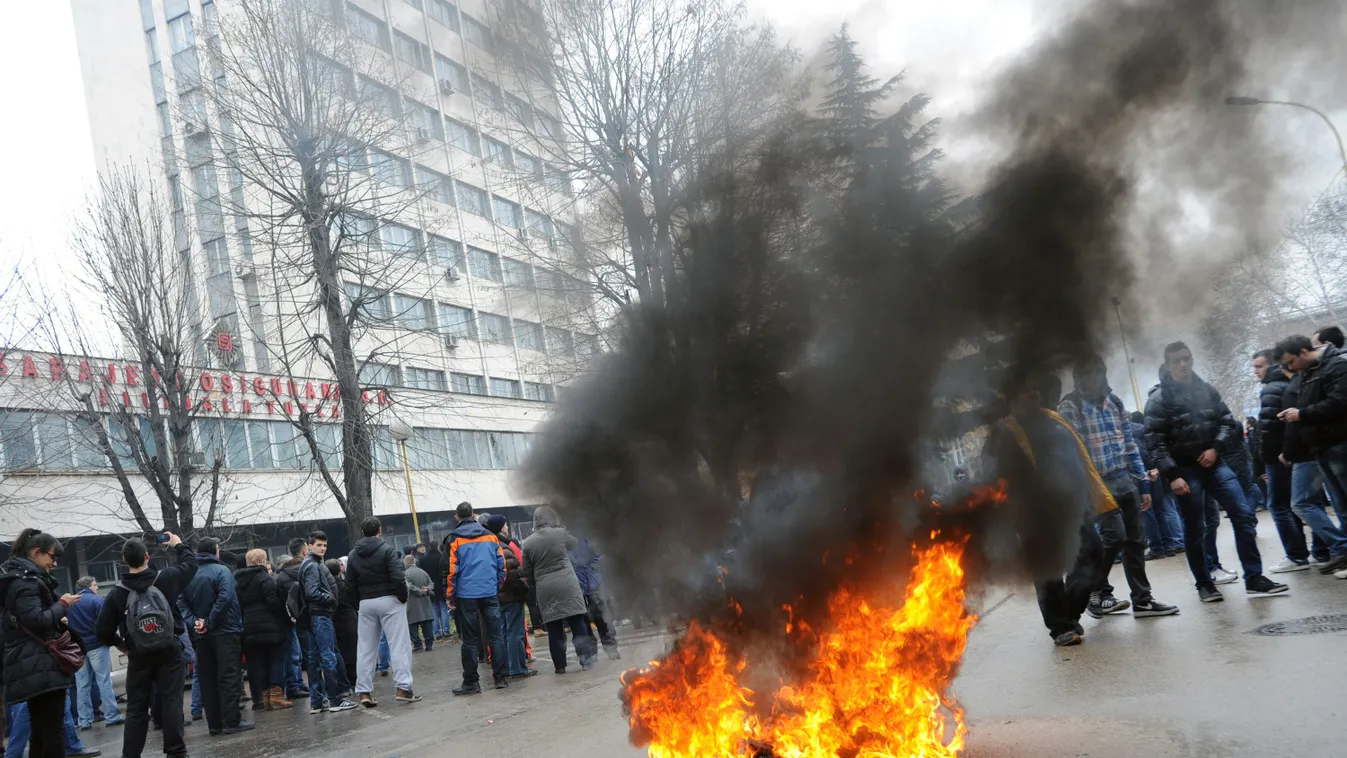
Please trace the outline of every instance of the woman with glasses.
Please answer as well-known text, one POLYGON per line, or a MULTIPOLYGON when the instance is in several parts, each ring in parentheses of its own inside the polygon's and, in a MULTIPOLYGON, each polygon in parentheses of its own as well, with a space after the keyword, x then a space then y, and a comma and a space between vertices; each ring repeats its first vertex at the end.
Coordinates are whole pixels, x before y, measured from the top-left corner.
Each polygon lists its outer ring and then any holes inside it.
POLYGON ((36 529, 26 529, 12 542, 10 558, 0 565, 0 637, 3 641, 3 679, 7 706, 26 702, 31 725, 30 754, 32 758, 62 757, 66 755, 63 731, 68 689, 72 686, 73 675, 64 673, 44 643, 66 632, 66 610, 81 598, 73 594, 58 595, 56 581, 50 573, 63 553, 62 544, 53 536, 36 529))

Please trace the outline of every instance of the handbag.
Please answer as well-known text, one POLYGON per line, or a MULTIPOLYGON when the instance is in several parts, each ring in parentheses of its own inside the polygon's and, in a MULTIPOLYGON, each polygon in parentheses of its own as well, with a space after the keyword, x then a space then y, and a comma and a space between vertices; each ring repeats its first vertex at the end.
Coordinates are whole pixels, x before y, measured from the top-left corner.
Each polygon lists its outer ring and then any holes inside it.
POLYGON ((81 669, 85 661, 85 655, 84 651, 72 636, 69 630, 65 630, 52 639, 44 639, 18 621, 17 617, 11 614, 11 618, 15 624, 31 637, 46 648, 63 674, 72 675, 81 669))

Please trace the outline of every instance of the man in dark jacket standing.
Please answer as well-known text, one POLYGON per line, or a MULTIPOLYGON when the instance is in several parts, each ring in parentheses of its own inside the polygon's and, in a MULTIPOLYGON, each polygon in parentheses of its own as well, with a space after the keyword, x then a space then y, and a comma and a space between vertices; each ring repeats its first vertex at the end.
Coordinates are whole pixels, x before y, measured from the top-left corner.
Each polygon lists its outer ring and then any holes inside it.
POLYGON ((507 653, 504 648, 503 623, 498 594, 506 579, 504 551, 497 538, 475 519, 471 504, 463 501, 456 508, 458 524, 451 534, 447 551, 450 566, 448 591, 457 610, 462 639, 461 652, 464 683, 453 691, 456 696, 479 694, 481 689, 478 671, 478 653, 484 630, 490 646, 494 685, 497 689, 507 687, 507 653))
MULTIPOLYGON (((294 700, 310 695, 309 690, 305 686, 303 675, 303 667, 305 663, 305 653, 299 638, 298 618, 292 625, 289 609, 284 616, 289 627, 288 636, 285 645, 285 693, 288 699, 294 700)), ((300 569, 308 550, 307 540, 302 537, 295 537, 287 544, 290 557, 281 564, 276 576, 277 591, 283 604, 288 604, 293 588, 300 588, 300 569)), ((302 605, 302 590, 299 597, 302 605)))
POLYGON ((436 639, 448 639, 451 635, 450 616, 447 603, 447 581, 448 567, 447 560, 437 544, 433 542, 426 546, 428 551, 418 559, 418 566, 428 574, 432 582, 431 604, 434 615, 433 631, 436 639))
POLYGON ((341 697, 338 673, 339 659, 333 616, 337 608, 337 584, 324 563, 328 537, 320 530, 309 535, 306 559, 300 564, 300 581, 305 607, 301 624, 307 621, 308 652, 307 661, 309 675, 310 715, 316 715, 325 712, 338 712, 354 709, 357 705, 341 697))
POLYGON ((1184 521, 1186 554, 1201 601, 1207 603, 1223 601, 1208 569, 1205 542, 1204 495, 1210 493, 1225 510, 1235 530, 1236 546, 1243 568, 1247 594, 1253 598, 1288 592, 1288 587, 1264 577, 1256 537, 1257 520, 1235 473, 1220 458, 1219 449, 1239 439, 1239 426, 1217 391, 1194 374, 1192 353, 1182 341, 1166 345, 1163 356, 1168 373, 1157 390, 1149 396, 1145 412, 1147 439, 1161 474, 1168 479, 1184 521))
POLYGON ((197 545, 198 570, 179 598, 177 604, 186 625, 192 631, 198 662, 203 706, 210 734, 236 733, 253 729, 256 724, 242 720, 239 703, 242 693, 241 651, 242 617, 232 570, 219 561, 219 540, 204 537, 197 545))
MULTIPOLYGON (((148 732, 152 691, 181 694, 185 681, 186 654, 182 643, 178 640, 187 629, 175 602, 199 569, 197 557, 175 534, 167 533, 166 549, 174 554, 175 564, 157 570, 151 567, 145 543, 137 539, 127 540, 122 549, 122 557, 128 568, 108 594, 95 626, 96 636, 101 645, 122 649, 127 655, 126 684, 127 702, 122 754, 125 758, 141 758, 148 732), (131 590, 144 596, 153 587, 163 594, 173 617, 175 643, 161 650, 147 651, 137 649, 127 624, 127 606, 131 590)), ((172 758, 187 756, 181 704, 169 701, 161 714, 164 753, 172 758)))
POLYGON ((1271 348, 1253 354, 1253 370, 1260 383, 1260 411, 1257 422, 1257 449, 1265 471, 1268 494, 1268 507, 1287 557, 1267 570, 1273 574, 1308 570, 1310 554, 1304 533, 1304 522, 1292 511, 1292 469, 1282 458, 1286 429, 1286 424, 1278 416, 1284 408, 1284 396, 1293 376, 1277 361, 1271 348))
MULTIPOLYGON (((1347 360, 1331 343, 1315 348, 1307 337, 1296 335, 1280 341, 1273 350, 1281 362, 1296 375, 1292 383, 1297 385, 1296 406, 1289 405, 1277 415, 1280 420, 1299 426, 1301 436, 1314 456, 1333 501, 1341 508, 1347 501, 1347 360)), ((1329 547, 1330 559, 1318 569, 1323 575, 1347 570, 1347 533, 1332 521, 1325 510, 1297 500, 1293 482, 1293 509, 1329 547)))
POLYGON ((359 619, 356 691, 361 705, 370 708, 378 706, 373 691, 380 639, 385 635, 390 649, 390 666, 393 673, 396 701, 407 703, 420 701, 420 697, 414 694, 411 667, 411 643, 406 611, 408 595, 402 558, 392 546, 381 539, 382 527, 378 518, 370 517, 361 522, 362 537, 348 556, 343 592, 352 593, 359 605, 359 619))
POLYGON ((522 678, 535 675, 537 671, 528 667, 527 632, 523 621, 528 594, 528 587, 522 576, 523 555, 521 546, 510 534, 509 525, 506 516, 497 514, 488 517, 486 529, 495 536, 500 544, 505 562, 505 579, 498 593, 497 598, 501 609, 503 645, 507 660, 507 677, 522 678))

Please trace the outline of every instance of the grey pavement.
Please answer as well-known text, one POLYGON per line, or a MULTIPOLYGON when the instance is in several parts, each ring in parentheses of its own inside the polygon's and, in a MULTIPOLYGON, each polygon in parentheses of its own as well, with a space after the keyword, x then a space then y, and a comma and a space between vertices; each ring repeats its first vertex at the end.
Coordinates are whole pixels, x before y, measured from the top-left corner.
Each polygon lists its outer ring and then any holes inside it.
MULTIPOLYGON (((975 600, 984 617, 974 630, 954 694, 966 710, 970 732, 967 758, 1026 756, 1205 758, 1288 756, 1339 758, 1347 755, 1347 691, 1347 632, 1264 637, 1249 633, 1260 625, 1325 614, 1347 614, 1347 582, 1309 571, 1279 576, 1293 587, 1289 597, 1246 599, 1241 583, 1224 586, 1225 603, 1199 605, 1182 555, 1146 564, 1158 598, 1183 608, 1179 617, 1135 620, 1129 615, 1083 620, 1087 635, 1082 647, 1053 648, 1038 616, 1030 587, 989 588, 975 600)), ((256 713, 259 730, 242 735, 207 738, 202 721, 188 729, 188 745, 196 758, 327 756, 331 758, 540 754, 552 758, 636 758, 645 752, 629 745, 618 699, 620 671, 660 654, 669 640, 660 633, 623 627, 623 661, 601 661, 593 671, 553 675, 544 638, 534 640, 540 676, 465 700, 448 694, 460 677, 458 646, 450 645, 414 657, 416 689, 426 700, 412 705, 394 705, 391 679, 378 678, 379 709, 312 716, 299 707, 287 712, 256 713)), ((98 727, 84 735, 107 755, 118 755, 120 729, 98 727)), ((1260 514, 1260 546, 1269 565, 1282 557, 1267 513, 1260 514)), ((1228 524, 1222 524, 1221 556, 1228 569, 1237 564, 1228 524)), ((158 755, 158 734, 152 732, 146 755, 158 755)), ((1125 588, 1120 565, 1113 567, 1114 585, 1125 588)))

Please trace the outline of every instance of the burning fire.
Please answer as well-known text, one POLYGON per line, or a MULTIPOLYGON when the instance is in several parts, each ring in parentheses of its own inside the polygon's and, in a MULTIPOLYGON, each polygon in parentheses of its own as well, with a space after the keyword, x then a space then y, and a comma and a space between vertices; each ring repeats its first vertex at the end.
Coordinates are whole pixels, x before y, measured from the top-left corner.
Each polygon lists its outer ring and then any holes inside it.
POLYGON ((794 648, 812 655, 804 680, 781 686, 764 701, 740 681, 753 662, 734 656, 717 631, 692 623, 676 649, 665 658, 623 677, 633 743, 647 745, 651 758, 727 758, 767 754, 781 758, 952 758, 963 750, 965 731, 961 709, 947 691, 964 652, 967 635, 977 618, 964 607, 963 543, 938 543, 924 549, 912 548, 916 563, 904 598, 892 606, 880 604, 883 593, 863 593, 855 588, 841 588, 830 598, 830 629, 816 631, 789 619, 782 627, 794 648))

